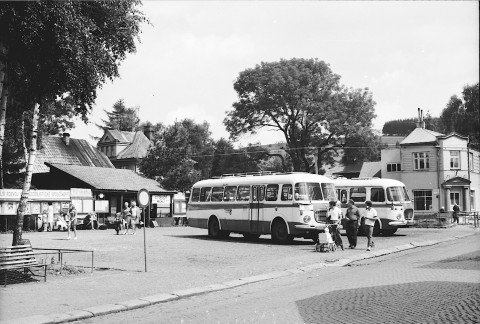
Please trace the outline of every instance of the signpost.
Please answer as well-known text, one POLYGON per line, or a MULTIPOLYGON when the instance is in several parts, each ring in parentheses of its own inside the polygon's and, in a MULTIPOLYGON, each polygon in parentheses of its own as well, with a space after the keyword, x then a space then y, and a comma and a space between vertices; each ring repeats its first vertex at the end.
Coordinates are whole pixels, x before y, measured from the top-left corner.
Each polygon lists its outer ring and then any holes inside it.
MULTIPOLYGON (((138 192, 137 196, 137 200, 139 204, 140 207, 144 209, 144 211, 148 211, 149 211, 150 195, 147 189, 140 189, 138 192)), ((145 268, 145 272, 147 272, 146 248, 146 225, 147 227, 146 218, 146 213, 144 212, 144 219, 143 223, 144 227, 144 252, 145 268)))

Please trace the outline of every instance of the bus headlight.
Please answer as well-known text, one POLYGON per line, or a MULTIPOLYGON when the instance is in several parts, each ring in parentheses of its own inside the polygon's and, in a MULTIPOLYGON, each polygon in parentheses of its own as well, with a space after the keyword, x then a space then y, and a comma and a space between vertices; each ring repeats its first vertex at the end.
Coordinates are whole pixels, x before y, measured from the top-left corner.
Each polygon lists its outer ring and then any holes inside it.
POLYGON ((303 220, 305 223, 309 223, 311 221, 311 217, 309 215, 305 215, 303 218, 303 220))
POLYGON ((397 216, 397 220, 400 220, 401 218, 401 214, 398 214, 397 216))

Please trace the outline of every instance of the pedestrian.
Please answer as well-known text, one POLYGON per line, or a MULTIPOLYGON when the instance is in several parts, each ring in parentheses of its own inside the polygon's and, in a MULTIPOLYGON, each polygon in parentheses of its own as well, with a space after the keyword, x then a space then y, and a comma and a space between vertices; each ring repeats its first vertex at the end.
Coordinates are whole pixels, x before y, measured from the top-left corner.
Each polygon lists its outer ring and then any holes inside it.
POLYGON ((459 217, 458 212, 460 212, 460 208, 456 202, 453 207, 453 221, 451 222, 455 223, 455 221, 458 225, 459 221, 459 217))
POLYGON ((346 231, 347 237, 349 241, 349 248, 354 249, 355 249, 357 242, 358 221, 359 221, 361 217, 360 213, 358 209, 355 205, 355 203, 351 198, 348 202, 348 207, 346 213, 347 222, 346 227, 346 231))
POLYGON ((372 202, 370 201, 366 201, 365 203, 366 207, 365 220, 365 231, 368 239, 367 246, 367 251, 369 251, 374 247, 374 243, 372 238, 373 234, 373 230, 376 222, 378 218, 376 210, 372 207, 372 202))
POLYGON ((136 233, 136 226, 137 226, 140 214, 140 209, 136 206, 136 202, 134 201, 131 202, 132 207, 130 208, 131 216, 132 235, 135 235, 136 233))
POLYGON ((128 202, 125 202, 124 205, 123 212, 122 210, 123 216, 124 227, 125 229, 123 235, 126 235, 128 231, 128 229, 131 223, 131 210, 128 202))
POLYGON ((47 214, 47 222, 48 226, 47 227, 47 231, 52 232, 53 228, 54 216, 54 211, 53 207, 52 202, 50 202, 48 203, 47 214))
POLYGON ((72 227, 74 234, 74 240, 78 239, 77 238, 76 226, 77 224, 77 214, 75 206, 74 207, 73 203, 70 203, 68 215, 66 216, 67 224, 68 235, 67 240, 70 240, 70 230, 72 227))
POLYGON ((342 217, 342 213, 341 209, 337 206, 335 201, 330 201, 329 204, 329 208, 328 213, 327 220, 330 225, 329 227, 330 233, 335 242, 336 246, 340 246, 343 251, 344 249, 343 244, 340 233, 339 232, 338 226, 340 223, 342 217))

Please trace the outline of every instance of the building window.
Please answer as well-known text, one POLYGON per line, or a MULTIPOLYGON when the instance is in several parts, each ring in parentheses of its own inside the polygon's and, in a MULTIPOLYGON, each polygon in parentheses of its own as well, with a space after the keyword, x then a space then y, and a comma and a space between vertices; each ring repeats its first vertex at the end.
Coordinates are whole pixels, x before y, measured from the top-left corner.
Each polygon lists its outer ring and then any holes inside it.
POLYGON ((476 210, 475 207, 475 190, 470 190, 470 210, 472 211, 476 210))
POLYGON ((469 167, 470 171, 474 171, 473 157, 473 153, 469 153, 469 167))
POLYGON ((401 164, 399 163, 390 163, 388 164, 387 165, 387 172, 397 172, 401 171, 401 164))
POLYGON ((417 210, 430 210, 432 205, 432 190, 413 190, 414 200, 414 209, 417 210))
POLYGON ((450 205, 453 207, 454 204, 460 205, 460 193, 456 192, 451 192, 450 195, 450 205))
POLYGON ((460 167, 460 151, 450 151, 450 168, 453 169, 459 169, 460 167))
POLYGON ((418 153, 413 153, 414 161, 414 169, 416 170, 420 170, 429 169, 429 153, 427 152, 416 152, 418 153))

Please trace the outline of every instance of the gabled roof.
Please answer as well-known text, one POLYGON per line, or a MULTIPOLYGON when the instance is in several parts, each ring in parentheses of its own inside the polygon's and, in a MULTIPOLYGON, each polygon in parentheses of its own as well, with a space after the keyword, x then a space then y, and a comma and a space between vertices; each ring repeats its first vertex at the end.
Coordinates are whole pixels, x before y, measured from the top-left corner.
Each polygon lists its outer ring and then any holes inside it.
POLYGON ((361 178, 376 177, 380 177, 381 175, 381 161, 378 161, 374 162, 363 162, 359 177, 361 178))
POLYGON ((139 131, 133 134, 134 135, 130 145, 118 154, 116 158, 117 160, 122 159, 138 158, 142 158, 146 156, 148 149, 151 144, 150 140, 145 136, 143 132, 139 131))
POLYGON ((135 132, 121 131, 114 129, 105 129, 105 132, 99 142, 100 143, 106 142, 106 143, 114 141, 116 142, 127 143, 131 142, 134 136, 135 132))
POLYGON ((453 178, 451 178, 442 183, 442 186, 455 186, 470 185, 471 181, 462 177, 457 176, 453 178))
POLYGON ((43 148, 37 151, 33 173, 45 173, 49 172, 49 169, 45 162, 58 164, 77 165, 89 166, 103 168, 115 168, 107 156, 94 147, 84 139, 78 139, 70 138, 68 147, 64 142, 62 138, 58 136, 44 136, 42 139, 43 148))
POLYGON ((443 136, 445 134, 443 134, 423 128, 419 127, 417 127, 402 141, 401 140, 400 145, 409 145, 434 143, 437 141, 437 137, 439 136, 443 136))
POLYGON ((93 189, 109 191, 137 192, 141 189, 146 189, 152 193, 176 193, 176 191, 170 191, 163 189, 157 181, 143 177, 131 170, 126 169, 106 168, 100 168, 88 166, 54 164, 46 163, 54 171, 58 171, 69 175, 76 178, 92 188, 93 189))

